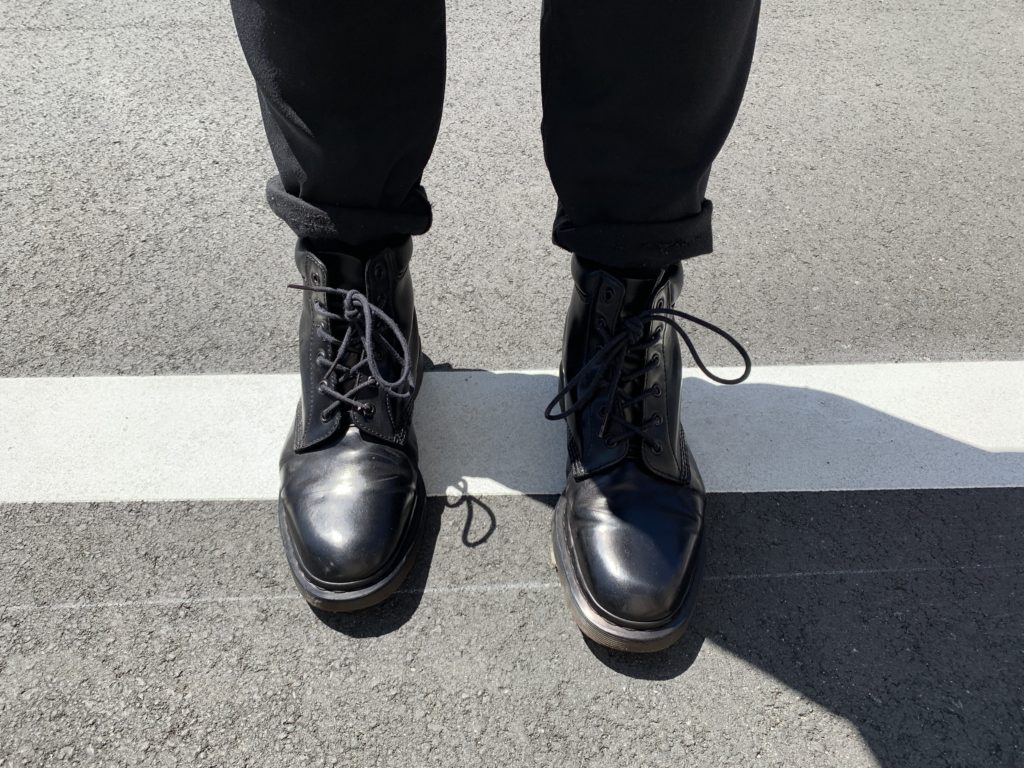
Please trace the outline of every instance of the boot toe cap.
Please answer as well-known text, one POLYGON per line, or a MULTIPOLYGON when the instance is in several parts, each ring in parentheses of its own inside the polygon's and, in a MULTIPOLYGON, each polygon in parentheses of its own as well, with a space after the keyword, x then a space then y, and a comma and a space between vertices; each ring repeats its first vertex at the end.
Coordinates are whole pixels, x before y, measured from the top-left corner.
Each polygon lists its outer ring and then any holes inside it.
POLYGON ((351 589, 371 581, 386 570, 400 552, 411 523, 418 496, 417 472, 412 461, 400 451, 384 446, 375 446, 370 450, 342 462, 334 461, 331 468, 304 466, 301 471, 286 472, 281 496, 289 538, 302 569, 310 579, 327 588, 351 589))
POLYGON ((601 554, 599 548, 590 548, 590 556, 583 567, 585 584, 596 607, 617 623, 637 626, 662 623, 672 617, 685 592, 684 581, 686 570, 685 564, 669 562, 656 555, 644 561, 618 554, 614 558, 601 554))
POLYGON ((654 481, 602 484, 586 480, 592 487, 575 499, 569 519, 569 531, 580 581, 594 606, 611 620, 622 625, 643 627, 662 623, 670 619, 680 606, 690 586, 702 523, 702 498, 684 487, 654 481))

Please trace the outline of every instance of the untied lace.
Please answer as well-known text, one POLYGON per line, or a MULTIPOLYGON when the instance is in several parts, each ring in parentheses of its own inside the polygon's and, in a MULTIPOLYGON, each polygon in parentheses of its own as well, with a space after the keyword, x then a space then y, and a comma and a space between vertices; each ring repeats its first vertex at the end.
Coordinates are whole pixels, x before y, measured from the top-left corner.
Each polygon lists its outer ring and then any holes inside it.
POLYGON ((343 404, 358 410, 368 416, 373 414, 373 404, 359 401, 356 396, 375 385, 390 397, 402 399, 411 396, 412 361, 408 344, 397 323, 359 291, 317 285, 289 284, 289 288, 306 291, 321 292, 341 298, 341 314, 333 313, 319 299, 313 302, 314 312, 326 319, 344 323, 345 333, 340 340, 318 325, 316 336, 336 349, 332 360, 318 354, 317 365, 326 369, 319 384, 319 391, 333 400, 321 413, 321 418, 327 420, 343 404), (386 352, 402 364, 400 373, 395 380, 387 380, 378 368, 375 340, 381 342, 386 352), (355 385, 343 392, 328 386, 328 379, 336 371, 340 382, 354 377, 355 385), (357 362, 349 367, 343 364, 347 354, 361 348, 362 353, 357 362), (398 343, 398 351, 384 336, 378 322, 391 332, 398 343))
POLYGON ((645 336, 645 329, 648 323, 660 322, 675 331, 685 344, 694 362, 704 375, 717 383, 730 385, 742 383, 751 373, 751 360, 746 350, 732 335, 713 324, 682 311, 671 308, 654 307, 622 319, 619 332, 613 335, 599 323, 606 339, 599 349, 559 391, 543 413, 548 420, 562 420, 579 411, 593 400, 606 373, 615 366, 609 380, 607 394, 608 404, 598 436, 610 445, 614 445, 635 434, 659 453, 662 447, 647 436, 650 426, 661 424, 662 418, 658 413, 639 424, 635 424, 617 415, 616 401, 623 412, 654 394, 660 394, 660 388, 656 386, 645 389, 635 396, 628 397, 623 390, 632 381, 644 376, 660 363, 653 357, 635 371, 629 372, 624 371, 627 357, 631 351, 645 351, 661 339, 661 329, 645 336), (687 320, 708 329, 722 337, 738 351, 744 363, 744 370, 738 377, 730 379, 719 376, 710 371, 701 359, 691 338, 675 318, 687 320), (554 410, 565 396, 578 389, 578 396, 570 407, 555 414, 554 410), (616 438, 608 438, 608 429, 613 419, 626 431, 616 438))

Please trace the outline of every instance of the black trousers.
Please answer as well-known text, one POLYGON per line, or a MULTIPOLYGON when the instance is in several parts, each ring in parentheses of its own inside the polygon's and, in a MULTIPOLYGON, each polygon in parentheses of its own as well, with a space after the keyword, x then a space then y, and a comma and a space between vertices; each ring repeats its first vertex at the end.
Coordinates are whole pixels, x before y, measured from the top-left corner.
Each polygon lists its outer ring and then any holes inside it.
MULTIPOLYGON (((544 0, 541 23, 541 76, 545 157, 559 201, 553 232, 555 244, 608 267, 652 268, 711 251, 711 202, 704 197, 710 169, 735 119, 750 69, 760 0, 544 0)), ((231 0, 243 52, 255 78, 265 126, 279 174, 267 183, 269 205, 301 237, 340 247, 365 245, 403 234, 421 234, 431 226, 431 209, 421 181, 439 129, 445 77, 446 36, 444 0, 231 0)))

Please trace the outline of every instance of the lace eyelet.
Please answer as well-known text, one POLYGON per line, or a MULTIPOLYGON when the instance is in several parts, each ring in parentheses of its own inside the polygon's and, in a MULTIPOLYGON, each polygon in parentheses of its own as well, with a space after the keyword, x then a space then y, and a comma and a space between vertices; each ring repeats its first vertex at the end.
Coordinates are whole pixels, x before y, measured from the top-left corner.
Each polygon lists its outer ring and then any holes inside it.
POLYGON ((664 423, 664 419, 661 414, 655 414, 654 420, 654 424, 658 426, 663 425, 664 423))
POLYGON ((659 299, 656 303, 656 307, 660 309, 664 307, 664 301, 663 299, 659 299))
POLYGON ((652 387, 652 392, 656 397, 660 397, 662 394, 662 390, 660 384, 655 384, 653 388, 652 387))
POLYGON ((599 329, 607 329, 607 324, 603 316, 598 316, 596 324, 599 329))
POLYGON ((331 417, 327 415, 326 411, 321 411, 320 414, 320 420, 322 423, 326 423, 330 421, 331 417))
POLYGON ((664 452, 661 444, 654 444, 651 448, 652 452, 656 455, 660 455, 664 452))
POLYGON ((656 353, 651 358, 651 362, 652 366, 656 366, 660 364, 660 355, 656 353))
POLYGON ((603 294, 603 299, 605 303, 609 303, 613 300, 614 296, 614 291, 610 288, 606 288, 603 294))
POLYGON ((375 414, 375 406, 369 403, 365 408, 361 408, 360 411, 364 419, 372 419, 375 414))
POLYGON ((321 280, 320 276, 318 272, 311 272, 310 277, 311 283, 316 286, 318 286, 321 284, 321 280))
POLYGON ((599 417, 603 419, 607 416, 608 410, 607 406, 601 406, 598 411, 599 417))

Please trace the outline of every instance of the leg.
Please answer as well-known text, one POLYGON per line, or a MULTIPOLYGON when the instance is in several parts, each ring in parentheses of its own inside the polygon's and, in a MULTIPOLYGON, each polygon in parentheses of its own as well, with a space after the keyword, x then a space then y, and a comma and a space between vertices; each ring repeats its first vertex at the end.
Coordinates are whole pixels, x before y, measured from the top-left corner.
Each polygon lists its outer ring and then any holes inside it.
POLYGON ((396 589, 411 569, 422 527, 425 496, 412 420, 413 403, 421 382, 422 362, 409 268, 412 235, 424 233, 430 225, 430 207, 419 181, 436 137, 442 107, 445 55, 444 0, 231 0, 240 40, 256 82, 265 126, 279 174, 267 184, 269 205, 299 236, 295 256, 303 299, 299 333, 301 400, 280 460, 279 525, 289 566, 302 595, 313 605, 327 610, 354 611, 380 602, 396 589))
POLYGON ((545 156, 560 203, 554 229, 554 242, 584 258, 607 266, 656 267, 711 251, 711 204, 704 197, 712 162, 723 145, 737 113, 751 64, 760 0, 646 0, 641 4, 616 0, 544 0, 541 40, 545 156))
MULTIPOLYGON (((657 651, 683 635, 694 608, 704 560, 704 486, 681 429, 679 396, 682 364, 680 339, 691 345, 679 320, 694 318, 673 308, 683 285, 682 259, 711 251, 711 204, 703 198, 711 166, 735 118, 751 62, 759 0, 650 0, 639 4, 615 0, 546 0, 542 25, 545 154, 560 203, 554 230, 554 242, 574 252, 571 272, 576 283, 567 316, 561 371, 562 388, 546 415, 567 421, 571 462, 566 488, 554 510, 552 535, 555 560, 577 624, 593 641, 625 651, 657 651)), ((718 331, 739 349, 749 372, 747 353, 724 332, 718 331)))
POLYGON ((279 174, 268 182, 267 195, 271 207, 301 238, 341 245, 363 245, 398 235, 422 234, 430 227, 430 207, 420 181, 439 129, 445 74, 445 17, 443 0, 343 0, 231 0, 241 45, 256 82, 265 127, 279 174))

